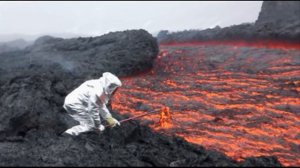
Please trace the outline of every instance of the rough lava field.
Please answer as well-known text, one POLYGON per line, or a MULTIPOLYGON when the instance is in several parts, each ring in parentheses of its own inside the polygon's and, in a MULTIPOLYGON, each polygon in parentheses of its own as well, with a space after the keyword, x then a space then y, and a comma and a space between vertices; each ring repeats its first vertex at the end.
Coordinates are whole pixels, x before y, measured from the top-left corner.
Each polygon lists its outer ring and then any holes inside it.
POLYGON ((300 166, 300 112, 300 45, 288 45, 277 43, 266 46, 262 43, 252 44, 234 42, 230 43, 218 43, 185 43, 160 45, 160 53, 152 71, 132 77, 122 78, 124 84, 117 94, 113 102, 113 108, 122 114, 139 115, 157 109, 169 107, 172 118, 172 124, 168 124, 163 127, 159 124, 160 114, 152 114, 142 118, 143 122, 150 125, 154 130, 171 135, 178 135, 190 142, 223 152, 230 157, 240 161, 247 157, 253 156, 272 155, 277 156, 284 166, 300 166))

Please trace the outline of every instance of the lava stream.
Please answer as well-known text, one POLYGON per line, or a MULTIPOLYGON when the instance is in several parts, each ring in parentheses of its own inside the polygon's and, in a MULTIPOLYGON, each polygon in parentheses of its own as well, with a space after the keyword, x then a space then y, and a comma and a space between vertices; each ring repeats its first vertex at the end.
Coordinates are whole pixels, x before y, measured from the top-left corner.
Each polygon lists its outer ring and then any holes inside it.
POLYGON ((183 137, 188 141, 221 151, 238 161, 251 156, 272 155, 277 156, 284 166, 300 166, 300 88, 300 48, 287 48, 276 43, 275 47, 266 48, 261 46, 233 45, 233 43, 222 45, 218 43, 210 43, 206 45, 202 43, 192 44, 164 45, 160 46, 160 53, 152 71, 138 76, 122 78, 124 84, 116 94, 113 103, 113 108, 123 114, 137 115, 144 114, 154 109, 162 109, 168 106, 172 117, 172 124, 162 127, 157 125, 162 118, 158 113, 145 116, 140 120, 149 120, 153 129, 168 134, 175 134, 183 137))

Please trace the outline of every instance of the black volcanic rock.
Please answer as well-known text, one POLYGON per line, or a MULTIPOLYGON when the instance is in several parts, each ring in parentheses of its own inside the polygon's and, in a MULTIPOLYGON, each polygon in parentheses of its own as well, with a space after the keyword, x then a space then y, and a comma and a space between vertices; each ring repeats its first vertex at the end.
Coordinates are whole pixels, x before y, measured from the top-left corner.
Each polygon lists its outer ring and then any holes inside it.
POLYGON ((118 75, 127 75, 146 70, 151 69, 153 60, 155 59, 158 53, 158 47, 155 39, 150 34, 143 30, 132 30, 134 31, 116 32, 107 34, 100 37, 80 38, 63 40, 58 38, 44 37, 37 39, 35 45, 30 49, 31 53, 34 58, 51 58, 51 61, 58 62, 64 68, 68 70, 73 71, 77 74, 81 73, 84 74, 89 74, 100 75, 104 70, 109 71, 118 75))
MULTIPOLYGON (((84 133, 76 137, 64 136, 57 136, 52 132, 36 129, 32 129, 24 135, 6 138, 0 142, 1 149, 0 158, 0 166, 123 166, 165 166, 169 167, 196 166, 214 167, 217 166, 255 166, 259 167, 278 166, 282 166, 275 157, 254 158, 247 159, 245 162, 237 162, 227 157, 223 154, 215 151, 207 150, 200 146, 194 145, 189 143, 182 138, 173 136, 168 136, 154 132, 148 126, 141 126, 138 122, 134 121, 133 122, 123 123, 121 127, 107 128, 103 133, 92 132, 88 133, 84 133)), ((114 113, 117 119, 121 119, 125 116, 120 116, 114 113)))
POLYGON ((244 161, 242 166, 245 167, 254 167, 252 166, 259 167, 281 167, 281 165, 277 158, 275 157, 270 157, 260 156, 262 157, 258 157, 256 158, 254 157, 246 158, 245 161, 244 161))
POLYGON ((28 69, 29 66, 34 65, 50 66, 54 64, 58 64, 66 71, 79 76, 87 76, 87 78, 96 77, 100 77, 103 71, 109 71, 118 75, 125 75, 134 74, 134 73, 148 70, 152 67, 153 61, 156 57, 158 53, 158 46, 155 38, 152 37, 149 33, 144 30, 130 30, 132 31, 117 32, 109 33, 99 37, 79 38, 65 39, 48 36, 44 36, 37 39, 34 44, 21 51, 17 51, 13 52, 0 54, 0 58, 5 58, 0 64, 3 70, 14 71, 22 69, 28 69))
POLYGON ((251 41, 260 40, 275 40, 296 42, 300 43, 300 1, 264 1, 258 18, 255 23, 246 23, 238 25, 235 25, 223 28, 217 27, 211 29, 199 30, 193 30, 170 33, 166 30, 162 31, 158 34, 157 38, 160 43, 181 42, 185 42, 217 40, 253 40, 251 41))
POLYGON ((258 18, 255 23, 256 32, 257 32, 259 36, 273 38, 296 41, 299 42, 300 40, 300 2, 298 1, 264 1, 258 18))
POLYGON ((270 23, 276 23, 276 26, 280 27, 290 23, 299 22, 300 10, 300 3, 295 1, 264 1, 261 8, 256 24, 258 25, 270 23))

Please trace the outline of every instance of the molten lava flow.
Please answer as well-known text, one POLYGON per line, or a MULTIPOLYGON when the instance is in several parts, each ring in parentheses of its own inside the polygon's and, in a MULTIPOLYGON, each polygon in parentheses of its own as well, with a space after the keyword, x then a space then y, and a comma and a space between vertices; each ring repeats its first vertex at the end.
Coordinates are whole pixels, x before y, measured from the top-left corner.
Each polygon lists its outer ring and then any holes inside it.
POLYGON ((163 46, 181 46, 186 45, 184 46, 207 45, 224 45, 233 46, 235 50, 236 49, 240 47, 246 46, 247 47, 265 48, 282 49, 300 49, 300 44, 295 42, 294 43, 281 41, 273 41, 268 40, 264 41, 207 41, 183 42, 172 42, 160 44, 163 46))
POLYGON ((172 126, 172 118, 171 116, 169 107, 164 107, 160 114, 160 118, 159 122, 161 127, 166 128, 168 128, 172 126))
POLYGON ((160 114, 149 114, 140 120, 148 120, 154 130, 168 134, 175 134, 184 138, 190 142, 202 145, 208 148, 219 150, 238 161, 251 156, 274 155, 286 166, 300 166, 300 114, 300 50, 296 48, 286 48, 282 46, 267 48, 251 46, 225 45, 221 43, 208 45, 201 43, 201 45, 197 44, 166 45, 160 46, 160 53, 151 71, 143 75, 122 78, 123 85, 114 97, 113 108, 123 114, 138 115, 145 114, 155 109, 170 107, 160 114), (171 119, 167 116, 172 112, 172 124, 164 124, 171 119), (160 120, 162 125, 157 127, 160 120))

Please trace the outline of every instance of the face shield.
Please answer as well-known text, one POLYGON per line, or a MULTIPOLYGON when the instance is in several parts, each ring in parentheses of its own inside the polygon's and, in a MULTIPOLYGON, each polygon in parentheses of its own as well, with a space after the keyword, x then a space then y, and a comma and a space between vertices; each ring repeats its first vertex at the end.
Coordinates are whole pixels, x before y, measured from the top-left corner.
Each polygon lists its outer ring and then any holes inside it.
POLYGON ((117 85, 112 83, 112 84, 109 85, 107 89, 108 94, 112 95, 111 94, 120 86, 117 85))
POLYGON ((106 93, 106 94, 111 95, 113 94, 116 89, 122 85, 121 80, 120 82, 119 78, 112 74, 108 72, 104 72, 106 73, 103 73, 103 77, 105 80, 105 85, 104 89, 106 93))

